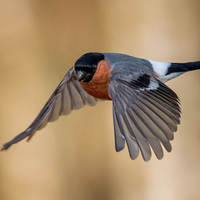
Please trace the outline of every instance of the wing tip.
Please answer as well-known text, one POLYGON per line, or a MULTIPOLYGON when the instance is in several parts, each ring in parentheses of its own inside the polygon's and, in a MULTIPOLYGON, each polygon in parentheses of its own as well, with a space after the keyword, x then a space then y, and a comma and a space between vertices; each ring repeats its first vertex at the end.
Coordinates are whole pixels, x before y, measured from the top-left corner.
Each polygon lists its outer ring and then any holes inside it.
POLYGON ((8 143, 3 144, 3 146, 0 151, 4 151, 8 149, 12 144, 11 145, 9 141, 8 143))
POLYGON ((119 152, 123 150, 124 148, 124 144, 123 146, 119 146, 115 145, 115 148, 116 152, 119 152))

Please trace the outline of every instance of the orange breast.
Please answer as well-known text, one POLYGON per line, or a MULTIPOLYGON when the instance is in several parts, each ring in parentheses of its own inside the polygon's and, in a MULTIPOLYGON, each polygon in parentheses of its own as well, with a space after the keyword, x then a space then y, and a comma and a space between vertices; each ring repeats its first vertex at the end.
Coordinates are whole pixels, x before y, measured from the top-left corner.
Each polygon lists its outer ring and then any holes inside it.
POLYGON ((97 70, 92 79, 90 82, 80 82, 81 85, 86 92, 92 96, 96 98, 108 100, 113 100, 109 97, 108 92, 108 88, 109 80, 110 76, 111 68, 108 62, 104 60, 103 60, 101 61, 100 61, 97 67, 97 70))

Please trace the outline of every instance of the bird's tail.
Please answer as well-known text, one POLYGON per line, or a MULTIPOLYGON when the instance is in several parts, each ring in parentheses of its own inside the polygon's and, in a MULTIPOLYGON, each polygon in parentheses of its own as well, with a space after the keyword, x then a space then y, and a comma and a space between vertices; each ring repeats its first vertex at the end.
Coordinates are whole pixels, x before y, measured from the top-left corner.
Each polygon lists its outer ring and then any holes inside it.
POLYGON ((195 62, 181 63, 171 63, 171 66, 170 66, 166 75, 173 73, 180 72, 185 72, 195 70, 200 69, 200 61, 195 62))

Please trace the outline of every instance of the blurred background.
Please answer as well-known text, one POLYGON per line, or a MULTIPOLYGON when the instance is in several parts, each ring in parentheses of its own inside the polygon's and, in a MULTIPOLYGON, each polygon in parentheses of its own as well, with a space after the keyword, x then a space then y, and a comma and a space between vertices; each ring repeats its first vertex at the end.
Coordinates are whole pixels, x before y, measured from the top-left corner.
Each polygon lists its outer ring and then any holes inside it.
MULTIPOLYGON (((1 145, 26 129, 31 123, 68 70, 82 54, 93 51, 102 52, 118 52, 153 60, 167 62, 186 62, 200 60, 200 1, 196 0, 154 0, 150 1, 136 0, 52 0, 48 1, 30 0, 0 0, 0 138, 1 145)), ((154 154, 149 162, 144 162, 141 155, 134 162, 130 159, 127 148, 120 153, 115 153, 111 102, 101 102, 95 107, 85 107, 79 111, 75 111, 68 116, 62 117, 55 123, 50 124, 44 129, 38 132, 29 143, 23 141, 13 146, 8 151, 0 153, 0 200, 61 200, 65 199, 76 200, 170 200, 200 200, 200 194, 200 75, 200 70, 185 74, 167 84, 178 94, 182 104, 182 115, 181 122, 172 145, 173 149, 171 153, 165 152, 163 160, 157 160, 154 154)))

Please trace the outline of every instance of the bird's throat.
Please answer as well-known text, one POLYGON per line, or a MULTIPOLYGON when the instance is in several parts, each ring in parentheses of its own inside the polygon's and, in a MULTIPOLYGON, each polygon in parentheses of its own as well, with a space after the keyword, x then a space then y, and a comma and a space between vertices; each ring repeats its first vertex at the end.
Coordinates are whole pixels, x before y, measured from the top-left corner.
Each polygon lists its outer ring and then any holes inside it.
POLYGON ((91 81, 87 82, 80 82, 80 83, 82 87, 87 93, 96 98, 107 100, 112 100, 108 94, 108 87, 110 76, 111 68, 108 62, 104 60, 100 61, 97 67, 97 70, 93 77, 91 81))

